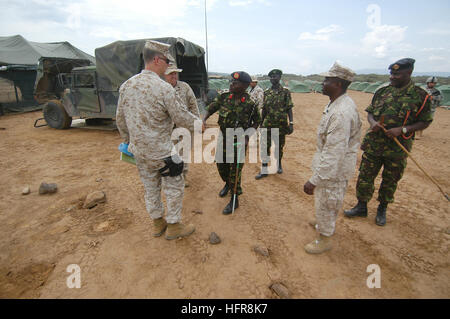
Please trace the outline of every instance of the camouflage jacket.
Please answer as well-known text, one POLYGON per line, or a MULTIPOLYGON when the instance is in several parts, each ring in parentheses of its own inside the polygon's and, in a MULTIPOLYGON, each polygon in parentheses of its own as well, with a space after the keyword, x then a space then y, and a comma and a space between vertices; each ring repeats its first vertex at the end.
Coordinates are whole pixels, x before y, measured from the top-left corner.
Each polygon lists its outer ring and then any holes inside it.
POLYGON ((194 120, 201 120, 191 113, 177 101, 174 88, 169 84, 161 79, 156 73, 144 69, 142 72, 132 77, 122 84, 119 91, 120 92, 116 115, 116 124, 121 136, 129 145, 128 150, 136 156, 144 160, 157 160, 165 158, 173 154, 175 149, 171 139, 174 122, 178 127, 185 127, 192 131, 194 128, 194 120))
POLYGON ((185 82, 181 81, 177 81, 177 83, 175 87, 174 87, 177 96, 190 112, 198 117, 200 117, 199 110, 197 103, 197 101, 194 93, 190 86, 185 82))
POLYGON ((276 90, 270 88, 264 91, 264 97, 263 116, 265 113, 264 123, 263 121, 262 127, 267 128, 280 128, 280 134, 287 134, 289 125, 288 122, 288 111, 294 106, 292 100, 290 92, 287 88, 280 87, 280 89, 276 90))
MULTIPOLYGON (((433 118, 431 110, 431 102, 429 98, 424 105, 424 101, 427 95, 426 91, 410 82, 406 87, 400 89, 396 88, 391 85, 381 88, 375 92, 372 102, 366 109, 367 112, 373 114, 375 120, 379 121, 384 114, 384 126, 388 129, 410 125, 419 122, 431 122, 433 118), (417 114, 423 105, 423 109, 417 114), (407 115, 409 110, 409 117, 407 115), (407 117, 406 123, 404 123, 407 117)), ((393 158, 404 158, 408 155, 396 144, 394 140, 387 137, 383 131, 373 132, 369 128, 363 140, 361 148, 366 152, 377 156, 381 156, 393 158)), ((408 151, 411 151, 414 137, 414 134, 410 139, 405 139, 406 136, 401 135, 397 138, 408 151)), ((409 133, 405 135, 409 137, 409 133)))
POLYGON ((355 103, 347 94, 343 94, 333 102, 328 104, 323 113, 317 132, 317 149, 312 162, 312 169, 313 175, 309 181, 314 185, 324 185, 341 181, 347 181, 353 176, 357 160, 357 156, 360 143, 361 129, 362 124, 355 103))
POLYGON ((262 109, 264 101, 264 90, 260 87, 257 84, 254 88, 248 87, 250 88, 249 93, 251 98, 255 103, 257 106, 259 111, 262 109))
POLYGON ((429 95, 431 95, 432 99, 431 104, 432 111, 434 112, 437 107, 439 106, 442 99, 442 95, 441 95, 440 91, 435 88, 427 88, 426 90, 429 95))
POLYGON ((222 132, 226 132, 226 128, 237 128, 241 127, 245 130, 250 127, 251 127, 256 123, 260 123, 261 119, 257 108, 255 104, 246 92, 240 99, 236 99, 232 93, 226 92, 216 97, 213 102, 208 105, 207 110, 210 115, 218 111, 219 113, 219 118, 218 123, 222 132))

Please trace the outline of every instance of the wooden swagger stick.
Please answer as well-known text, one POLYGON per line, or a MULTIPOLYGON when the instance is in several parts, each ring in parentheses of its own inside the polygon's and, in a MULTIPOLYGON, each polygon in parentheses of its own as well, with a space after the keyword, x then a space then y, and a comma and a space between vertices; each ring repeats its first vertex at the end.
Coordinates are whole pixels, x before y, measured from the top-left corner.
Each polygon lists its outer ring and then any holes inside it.
MULTIPOLYGON (((431 177, 413 157, 409 151, 398 141, 397 137, 394 136, 393 138, 396 143, 408 156, 422 171, 439 189, 440 191, 445 197, 449 202, 450 200, 450 199, 449 195, 444 192, 442 188, 433 177, 431 177)), ((382 115, 380 120, 379 125, 385 133, 387 133, 387 129, 383 126, 384 119, 384 115, 382 115)))

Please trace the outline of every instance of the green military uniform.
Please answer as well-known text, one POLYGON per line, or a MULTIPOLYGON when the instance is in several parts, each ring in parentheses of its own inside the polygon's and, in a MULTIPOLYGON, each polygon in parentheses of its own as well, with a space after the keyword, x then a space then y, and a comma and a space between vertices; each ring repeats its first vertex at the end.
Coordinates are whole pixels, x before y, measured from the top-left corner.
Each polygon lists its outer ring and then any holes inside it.
MULTIPOLYGON (((242 97, 238 98, 233 94, 227 92, 221 94, 207 107, 207 111, 212 114, 218 111, 219 115, 218 123, 220 127, 221 135, 219 136, 218 147, 215 153, 222 151, 223 157, 218 160, 216 155, 216 162, 219 173, 223 181, 229 185, 233 191, 237 173, 238 175, 237 195, 242 194, 241 181, 241 174, 244 162, 245 150, 243 153, 241 148, 239 150, 241 155, 240 157, 238 170, 236 172, 238 148, 235 144, 234 149, 234 159, 226 161, 226 129, 230 128, 234 129, 241 128, 245 131, 256 123, 260 123, 261 119, 256 105, 246 92, 242 97)), ((234 136, 234 142, 237 143, 237 138, 234 136)), ((246 147, 243 145, 240 147, 246 147)))
POLYGON ((264 100, 263 113, 265 117, 261 127, 268 129, 267 134, 267 140, 262 142, 261 147, 266 150, 268 158, 262 158, 262 163, 268 163, 270 159, 270 150, 272 138, 270 130, 272 128, 279 128, 279 144, 278 148, 279 158, 281 160, 283 156, 283 148, 285 144, 285 137, 289 132, 288 111, 294 107, 289 89, 288 89, 281 86, 277 89, 270 88, 264 91, 264 100))
MULTIPOLYGON (((368 202, 372 197, 374 190, 374 180, 383 165, 382 182, 379 190, 378 199, 381 203, 392 203, 394 200, 394 195, 398 182, 401 178, 407 163, 407 154, 396 144, 394 140, 386 136, 382 130, 374 132, 369 129, 364 138, 361 147, 364 152, 362 158, 356 191, 356 195, 359 201, 368 202)), ((430 98, 424 103, 427 93, 426 91, 411 82, 403 88, 396 88, 391 85, 379 89, 375 94, 370 105, 365 111, 371 113, 376 121, 380 121, 382 115, 384 115, 384 124, 387 129, 411 125, 417 122, 431 122, 433 118, 432 116, 430 98)), ((403 134, 397 138, 402 145, 409 151, 411 151, 415 135, 403 134)))

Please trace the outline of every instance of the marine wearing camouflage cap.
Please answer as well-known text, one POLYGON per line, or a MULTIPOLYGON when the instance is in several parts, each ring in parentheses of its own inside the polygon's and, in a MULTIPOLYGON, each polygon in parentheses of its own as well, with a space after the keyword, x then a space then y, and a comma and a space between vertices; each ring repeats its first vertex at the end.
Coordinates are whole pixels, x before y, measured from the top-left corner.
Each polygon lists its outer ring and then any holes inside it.
POLYGON ((328 72, 324 72, 318 75, 320 75, 326 77, 334 77, 351 82, 353 82, 355 74, 356 73, 347 67, 343 66, 337 62, 334 63, 334 64, 328 72))
POLYGON ((167 58, 173 63, 175 63, 175 60, 169 52, 170 45, 160 42, 152 40, 147 40, 144 47, 144 51, 146 49, 152 50, 158 52, 162 54, 167 58))

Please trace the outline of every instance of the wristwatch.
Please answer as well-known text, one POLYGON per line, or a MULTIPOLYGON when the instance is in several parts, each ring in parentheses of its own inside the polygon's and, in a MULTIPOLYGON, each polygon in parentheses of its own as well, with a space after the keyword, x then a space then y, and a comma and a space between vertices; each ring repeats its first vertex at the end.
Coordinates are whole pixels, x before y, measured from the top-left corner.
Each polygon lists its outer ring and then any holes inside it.
POLYGON ((408 131, 406 127, 402 127, 402 132, 403 134, 407 134, 408 131))

